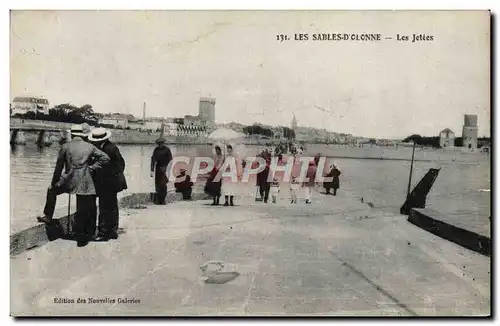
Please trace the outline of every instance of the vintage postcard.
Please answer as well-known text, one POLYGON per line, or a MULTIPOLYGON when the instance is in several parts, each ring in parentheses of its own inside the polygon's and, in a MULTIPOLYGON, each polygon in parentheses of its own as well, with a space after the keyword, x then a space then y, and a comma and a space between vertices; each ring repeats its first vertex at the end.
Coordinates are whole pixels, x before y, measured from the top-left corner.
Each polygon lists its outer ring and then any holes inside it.
POLYGON ((115 11, 13 10, 10 14, 10 312, 13 317, 46 316, 491 316, 491 121, 491 11, 115 11))

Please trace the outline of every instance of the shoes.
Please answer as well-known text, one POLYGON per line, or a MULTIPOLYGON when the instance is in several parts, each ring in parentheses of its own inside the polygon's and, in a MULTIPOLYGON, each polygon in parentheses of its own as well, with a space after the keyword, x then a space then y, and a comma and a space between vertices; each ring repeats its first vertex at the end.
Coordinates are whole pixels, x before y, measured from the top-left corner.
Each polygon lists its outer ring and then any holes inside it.
POLYGON ((215 202, 214 202, 210 205, 212 206, 216 206, 219 205, 215 202))
POLYGON ((224 205, 225 207, 229 206, 229 203, 227 202, 226 201, 224 205))
POLYGON ((85 240, 86 241, 79 240, 81 241, 77 241, 77 247, 83 247, 87 246, 89 242, 85 240))
POLYGON ((109 241, 110 237, 101 235, 99 235, 95 237, 94 240, 94 241, 101 242, 105 242, 109 241))
POLYGON ((118 239, 118 234, 116 233, 112 233, 109 235, 109 239, 113 239, 114 240, 118 239))
POLYGON ((310 200, 306 200, 306 204, 311 204, 312 202, 310 200))

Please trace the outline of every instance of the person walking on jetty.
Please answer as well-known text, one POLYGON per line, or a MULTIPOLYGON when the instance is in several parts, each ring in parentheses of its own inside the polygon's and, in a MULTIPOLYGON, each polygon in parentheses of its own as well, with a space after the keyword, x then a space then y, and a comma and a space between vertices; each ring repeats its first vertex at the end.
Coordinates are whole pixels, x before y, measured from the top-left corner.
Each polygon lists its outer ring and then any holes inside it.
POLYGON ((268 178, 270 170, 270 160, 266 158, 266 165, 263 171, 259 172, 257 175, 257 185, 259 188, 260 199, 266 203, 268 202, 269 195, 270 189, 270 183, 268 180, 268 178))
POLYGON ((164 205, 167 203, 165 201, 167 193, 167 182, 168 184, 167 168, 169 164, 172 160, 172 154, 170 148, 165 145, 166 141, 164 138, 161 137, 156 140, 157 147, 154 150, 151 159, 151 171, 150 175, 155 177, 155 188, 154 203, 158 205, 164 205))
POLYGON ((317 168, 316 163, 312 160, 309 164, 306 175, 307 181, 303 183, 304 189, 305 187, 305 192, 306 204, 312 204, 311 200, 312 194, 315 184, 315 180, 317 168))
POLYGON ((191 200, 193 182, 191 182, 191 177, 185 173, 188 171, 184 168, 182 168, 181 170, 180 168, 180 173, 176 178, 175 184, 174 185, 177 193, 181 193, 183 197, 183 200, 191 200))
POLYGON ((127 183, 124 175, 125 165, 125 161, 120 152, 119 148, 108 139, 111 137, 111 132, 104 128, 97 128, 92 130, 87 140, 109 156, 111 162, 95 173, 94 180, 99 207, 98 230, 96 241, 105 241, 118 238, 119 216, 119 212, 117 194, 122 191, 127 189, 127 183))
POLYGON ((213 158, 214 162, 214 166, 207 180, 205 187, 205 193, 213 197, 213 201, 212 206, 216 206, 219 205, 220 201, 222 182, 221 178, 215 180, 216 177, 223 164, 224 160, 222 153, 221 147, 217 145, 214 147, 215 153, 213 158))
POLYGON ((99 149, 83 140, 86 136, 81 125, 76 125, 71 128, 71 141, 63 145, 58 156, 51 184, 51 188, 72 194, 76 194, 75 233, 78 247, 85 246, 95 235, 97 214, 95 185, 92 176, 110 162, 109 156, 99 149), (61 173, 65 170, 65 174, 61 173))
POLYGON ((328 182, 324 182, 324 187, 326 190, 326 194, 330 194, 330 189, 333 189, 333 194, 335 197, 337 193, 337 189, 339 189, 339 177, 341 173, 336 166, 332 164, 330 167, 331 168, 330 172, 325 176, 328 178, 332 178, 332 181, 328 182))
POLYGON ((234 198, 238 192, 238 187, 241 180, 243 174, 243 170, 240 157, 234 154, 232 145, 227 145, 227 154, 228 154, 225 158, 225 162, 229 162, 234 160, 236 171, 231 171, 232 164, 228 163, 226 172, 230 171, 232 175, 235 175, 235 180, 231 177, 223 177, 222 183, 222 187, 225 197, 225 201, 224 206, 234 206, 234 198))

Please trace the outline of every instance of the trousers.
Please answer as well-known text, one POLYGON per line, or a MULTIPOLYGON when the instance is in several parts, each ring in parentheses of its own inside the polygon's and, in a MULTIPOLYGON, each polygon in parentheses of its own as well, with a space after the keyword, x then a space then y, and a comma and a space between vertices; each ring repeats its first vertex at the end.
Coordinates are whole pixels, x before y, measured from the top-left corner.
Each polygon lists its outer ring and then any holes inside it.
POLYGON ((116 192, 107 192, 99 194, 98 199, 99 203, 98 234, 102 236, 112 235, 116 235, 118 231, 119 221, 119 212, 117 194, 116 192))
POLYGON ((49 218, 53 218, 57 200, 57 196, 63 193, 62 191, 61 191, 57 188, 51 188, 47 190, 45 206, 43 212, 45 216, 49 218))
POLYGON ((165 201, 167 193, 167 187, 168 179, 165 173, 166 173, 166 169, 167 167, 160 166, 156 166, 155 173, 155 204, 165 204, 165 201))
POLYGON ((77 241, 89 241, 95 235, 96 227, 97 214, 96 197, 95 195, 76 195, 76 210, 74 228, 75 234, 77 241))
POLYGON ((267 201, 269 197, 270 189, 270 183, 259 184, 259 189, 260 197, 265 201, 267 201))

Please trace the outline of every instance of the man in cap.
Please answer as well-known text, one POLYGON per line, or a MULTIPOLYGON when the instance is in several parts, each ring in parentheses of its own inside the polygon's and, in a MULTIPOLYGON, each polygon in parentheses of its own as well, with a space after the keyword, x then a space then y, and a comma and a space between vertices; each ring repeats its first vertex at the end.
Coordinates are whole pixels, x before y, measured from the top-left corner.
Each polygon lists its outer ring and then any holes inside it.
POLYGON ((191 198, 193 182, 191 182, 191 180, 190 176, 186 174, 187 170, 185 168, 181 168, 183 169, 180 169, 180 173, 181 174, 176 177, 176 181, 174 185, 177 193, 182 193, 184 201, 185 200, 190 200, 191 198))
POLYGON ((99 201, 99 212, 97 241, 105 241, 118 238, 119 212, 117 194, 127 188, 127 183, 124 174, 125 162, 117 146, 108 139, 111 137, 111 132, 104 128, 97 128, 92 130, 87 140, 109 156, 110 162, 101 170, 96 172, 94 176, 94 180, 96 191, 99 201))
POLYGON ((81 125, 74 125, 71 129, 71 141, 63 145, 58 156, 51 184, 51 188, 60 193, 66 192, 72 194, 76 194, 76 206, 75 223, 74 227, 77 243, 79 247, 85 246, 94 237, 95 233, 97 213, 96 200, 96 193, 92 175, 101 169, 110 161, 108 156, 103 152, 92 145, 84 141, 85 135, 81 125), (66 174, 62 174, 64 168, 66 174))
POLYGON ((158 205, 164 205, 167 193, 167 188, 168 178, 166 174, 168 165, 172 160, 172 154, 169 148, 165 145, 166 141, 164 138, 161 137, 156 140, 157 147, 154 150, 151 159, 151 177, 155 176, 155 194, 154 203, 158 205))

